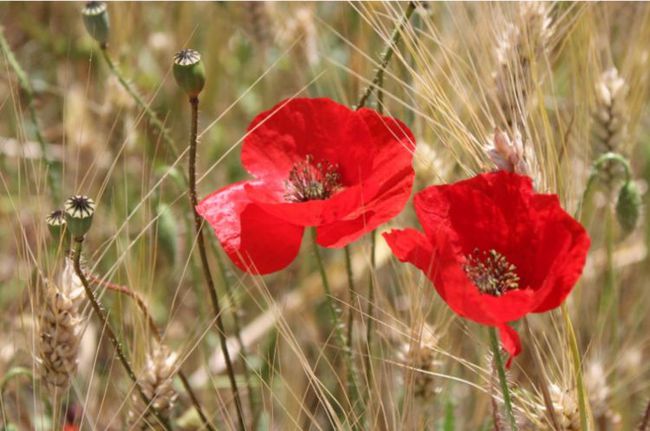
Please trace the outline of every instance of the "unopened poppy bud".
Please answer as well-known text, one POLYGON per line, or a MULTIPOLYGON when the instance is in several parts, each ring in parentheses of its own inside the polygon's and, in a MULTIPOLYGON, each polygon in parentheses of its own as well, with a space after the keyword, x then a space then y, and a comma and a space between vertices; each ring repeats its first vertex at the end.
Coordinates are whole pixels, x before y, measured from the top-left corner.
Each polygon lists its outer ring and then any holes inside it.
POLYGON ((633 181, 627 181, 620 189, 616 206, 616 213, 618 221, 625 234, 631 233, 635 228, 640 215, 641 205, 641 198, 640 193, 636 185, 633 181))
POLYGON ((46 222, 49 230, 53 238, 58 241, 63 235, 66 229, 66 222, 64 212, 61 210, 55 210, 49 214, 46 218, 46 222))
POLYGON ((86 196, 79 195, 75 195, 66 200, 64 205, 65 211, 65 216, 68 228, 73 238, 82 238, 89 230, 91 226, 93 217, 95 210, 95 205, 94 201, 86 196))
POLYGON ((173 73, 177 83, 191 99, 197 97, 204 87, 205 81, 205 72, 203 64, 201 60, 201 56, 197 51, 190 49, 183 49, 175 54, 174 58, 173 73))
POLYGON ((102 47, 105 47, 108 41, 109 33, 109 21, 106 2, 91 1, 86 3, 85 7, 82 10, 83 21, 87 31, 102 47))

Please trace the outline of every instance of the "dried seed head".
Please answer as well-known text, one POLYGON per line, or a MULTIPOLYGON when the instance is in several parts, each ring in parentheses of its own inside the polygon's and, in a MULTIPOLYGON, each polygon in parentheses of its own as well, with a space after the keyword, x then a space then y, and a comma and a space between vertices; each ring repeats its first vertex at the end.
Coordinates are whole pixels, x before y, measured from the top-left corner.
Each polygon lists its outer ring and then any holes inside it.
MULTIPOLYGON (((155 345, 147 356, 146 363, 141 378, 140 383, 145 394, 152 402, 151 406, 163 416, 168 417, 176 399, 177 395, 173 387, 173 377, 176 370, 177 355, 167 347, 162 345, 155 345)), ((151 429, 152 425, 156 422, 151 416, 151 409, 144 405, 143 401, 138 394, 133 394, 133 407, 128 413, 129 423, 135 426, 139 426, 143 429, 151 429)))
POLYGON ((185 92, 191 98, 196 98, 202 90, 205 84, 205 71, 200 53, 192 49, 183 49, 174 55, 173 73, 177 83, 185 92))
POLYGON ((102 47, 106 47, 108 41, 110 28, 106 2, 91 1, 86 3, 84 8, 82 10, 83 21, 87 31, 102 47))
POLYGON ((559 426, 562 431, 580 431, 580 416, 577 402, 574 394, 570 391, 561 389, 560 387, 554 384, 550 384, 549 389, 559 426))
POLYGON ((82 238, 89 230, 91 226, 95 210, 95 205, 94 201, 86 196, 76 195, 66 199, 64 206, 67 225, 70 232, 74 238, 82 238))
POLYGON ((624 79, 619 74, 617 68, 611 68, 602 73, 596 85, 596 104, 593 116, 594 124, 593 129, 593 133, 595 144, 594 150, 596 154, 601 154, 612 151, 619 152, 627 137, 627 105, 626 100, 628 89, 624 79))
POLYGON ((618 222, 622 229, 624 234, 627 235, 634 231, 638 222, 640 216, 642 203, 640 192, 634 181, 629 180, 624 183, 619 192, 616 207, 616 214, 618 222))
POLYGON ((523 175, 531 175, 530 165, 528 159, 532 159, 532 157, 527 157, 524 147, 521 135, 517 130, 513 131, 514 139, 510 139, 508 135, 500 130, 496 129, 493 137, 486 147, 485 150, 488 156, 498 169, 523 175))
POLYGON ((534 83, 533 66, 546 55, 552 31, 551 27, 552 23, 548 8, 544 2, 521 2, 519 6, 518 14, 514 21, 506 23, 496 45, 497 70, 493 73, 495 84, 497 102, 506 121, 506 126, 511 127, 521 122, 516 119, 524 117, 529 94, 534 83))
POLYGON ((432 373, 440 364, 436 350, 439 339, 430 325, 425 324, 419 337, 421 339, 409 340, 401 345, 400 358, 408 368, 408 372, 412 374, 412 391, 415 402, 432 402, 433 398, 439 391, 432 373))
POLYGON ((64 234, 66 229, 66 223, 64 211, 60 210, 55 210, 49 214, 46 218, 46 222, 49 230, 53 238, 58 242, 64 234))
POLYGON ((41 376, 48 386, 53 388, 66 389, 77 369, 79 345, 81 338, 82 322, 80 309, 83 296, 83 288, 79 279, 70 273, 74 271, 71 260, 67 259, 59 284, 48 283, 45 293, 39 328, 40 335, 39 344, 39 360, 41 371, 41 376))

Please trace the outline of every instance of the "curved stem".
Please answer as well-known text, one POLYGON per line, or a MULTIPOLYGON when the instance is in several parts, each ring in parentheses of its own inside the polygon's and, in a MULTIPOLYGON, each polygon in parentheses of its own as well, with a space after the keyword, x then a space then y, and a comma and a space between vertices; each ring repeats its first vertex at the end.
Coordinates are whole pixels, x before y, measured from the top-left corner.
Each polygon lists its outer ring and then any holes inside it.
MULTIPOLYGON (((126 79, 118 68, 114 63, 108 51, 106 46, 101 46, 101 53, 111 72, 115 77, 123 88, 128 93, 139 108, 142 109, 149 123, 155 128, 167 147, 171 150, 174 157, 178 157, 178 152, 174 141, 158 116, 142 98, 139 94, 126 79)), ((186 181, 188 180, 184 177, 186 181)))
POLYGON ((229 352, 225 332, 222 316, 222 312, 219 300, 210 269, 203 237, 202 224, 201 218, 196 210, 198 203, 196 189, 196 155, 197 139, 198 117, 198 107, 199 101, 197 97, 190 98, 191 112, 191 128, 189 148, 189 191, 191 207, 194 216, 197 244, 207 289, 210 297, 215 316, 218 335, 236 408, 239 428, 242 431, 246 429, 241 399, 236 381, 234 369, 229 352))
POLYGON ((139 395, 147 407, 151 409, 153 413, 165 430, 172 430, 169 422, 153 405, 152 401, 144 392, 124 351, 122 344, 118 339, 108 320, 107 313, 93 292, 86 277, 81 268, 80 261, 81 253, 82 249, 83 237, 79 238, 74 238, 73 263, 75 273, 82 283, 86 296, 90 303, 95 313, 100 320, 109 339, 120 361, 128 376, 134 384, 139 395))
POLYGON ((511 431, 517 431, 518 427, 516 421, 513 411, 510 393, 508 386, 503 359, 501 352, 500 347, 495 328, 490 326, 489 333, 490 342, 499 379, 502 393, 505 411, 510 423, 511 431))
MULTIPOLYGON (((155 322, 145 302, 140 295, 126 286, 118 285, 101 279, 91 274, 87 277, 91 282, 95 283, 115 292, 125 295, 132 299, 140 309, 144 315, 150 330, 157 342, 162 342, 160 331, 155 322)), ((206 429, 213 431, 215 430, 205 414, 199 401, 183 371, 179 367, 177 373, 190 399, 201 419, 206 429)))

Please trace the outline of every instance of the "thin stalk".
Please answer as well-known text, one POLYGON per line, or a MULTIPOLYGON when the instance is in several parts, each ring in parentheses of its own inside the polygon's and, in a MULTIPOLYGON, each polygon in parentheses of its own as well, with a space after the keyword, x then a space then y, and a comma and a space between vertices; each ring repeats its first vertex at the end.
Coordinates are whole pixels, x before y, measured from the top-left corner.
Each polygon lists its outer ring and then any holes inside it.
POLYGON ((511 397, 506 376, 503 358, 501 354, 500 347, 495 328, 490 326, 489 333, 490 342, 499 379, 503 398, 504 406, 510 425, 512 431, 517 431, 518 428, 512 407, 511 397))
MULTIPOLYGON (((547 411, 547 414, 553 427, 557 431, 561 431, 557 418, 554 406, 547 383, 548 380, 542 362, 542 358, 536 345, 532 345, 534 363, 540 374, 541 385, 541 389, 545 406, 547 411)), ((532 341, 532 332, 527 317, 524 317, 524 325, 529 339, 532 341)))
POLYGON ((347 333, 346 337, 347 341, 347 348, 352 351, 353 326, 354 322, 354 316, 353 305, 357 298, 357 294, 354 283, 353 273, 349 245, 346 245, 344 249, 345 253, 346 272, 347 274, 349 296, 350 304, 351 304, 348 315, 347 328, 347 333))
POLYGON ((114 63, 108 51, 106 46, 101 46, 101 53, 111 72, 115 77, 123 88, 131 97, 136 104, 144 113, 149 123, 155 128, 167 147, 171 150, 174 157, 178 157, 178 152, 174 141, 163 123, 155 112, 151 109, 150 105, 145 102, 134 87, 128 82, 119 69, 114 63))
POLYGON ((99 301, 90 287, 88 280, 83 272, 81 268, 80 260, 84 237, 79 238, 74 238, 73 263, 75 273, 82 283, 86 296, 90 303, 95 313, 100 320, 109 339, 114 348, 119 360, 127 374, 134 384, 139 395, 144 402, 146 406, 152 410, 154 415, 166 431, 171 429, 169 420, 162 415, 158 411, 153 405, 151 400, 144 392, 125 353, 122 345, 109 322, 107 314, 103 306, 99 301))
POLYGON ((199 101, 198 97, 190 97, 191 113, 191 127, 189 149, 189 191, 191 207, 194 216, 197 244, 207 289, 211 300, 215 316, 218 335, 236 408, 239 428, 242 431, 246 429, 240 394, 238 389, 233 365, 229 354, 222 316, 222 312, 219 300, 210 269, 203 236, 202 226, 203 226, 201 218, 196 209, 198 202, 196 190, 196 155, 198 120, 198 109, 199 101))
MULTIPOLYGON (((134 301, 144 315, 150 330, 157 342, 162 342, 160 331, 153 318, 145 302, 140 295, 126 286, 118 285, 101 279, 93 275, 89 275, 88 279, 92 282, 107 288, 112 291, 125 295, 134 301)), ((201 419, 206 429, 213 431, 215 430, 205 414, 199 401, 183 371, 179 368, 177 373, 190 399, 201 419)))
POLYGON ((346 353, 349 357, 349 361, 347 369, 347 388, 352 397, 352 402, 353 406, 356 406, 359 400, 359 395, 357 390, 358 386, 358 374, 356 364, 352 353, 353 351, 353 337, 354 311, 352 304, 356 302, 357 298, 357 293, 355 289, 350 249, 349 245, 344 247, 345 253, 346 270, 349 290, 350 305, 348 316, 346 340, 346 353))
POLYGON ((580 354, 576 336, 569 314, 566 302, 561 305, 561 310, 567 330, 568 341, 570 349, 575 375, 578 400, 578 405, 582 430, 589 431, 588 422, 587 403, 583 378, 582 368, 580 354))
POLYGON ((394 29, 389 40, 380 57, 379 66, 377 71, 370 85, 365 90, 360 97, 356 109, 359 109, 365 106, 373 91, 377 88, 380 81, 383 80, 383 76, 386 68, 394 52, 394 48, 399 42, 404 28, 408 22, 416 7, 416 1, 410 1, 398 25, 394 29))
POLYGON ((608 325, 612 331, 613 339, 617 340, 618 333, 617 324, 617 298, 615 293, 616 285, 616 276, 614 264, 615 222, 612 205, 607 205, 605 217, 605 249, 606 253, 605 268, 605 283, 601 298, 600 309, 600 315, 604 316, 602 325, 608 325))
POLYGON ((34 92, 30 83, 27 75, 18 62, 5 38, 2 26, 0 26, 0 48, 4 55, 9 65, 16 75, 19 85, 23 91, 27 99, 27 105, 34 132, 41 151, 41 156, 46 166, 48 184, 53 202, 59 203, 61 199, 59 183, 61 179, 60 165, 49 157, 46 143, 42 133, 36 112, 34 101, 34 92))
POLYGON ((353 362, 352 352, 348 348, 348 342, 345 334, 343 330, 344 326, 340 316, 340 312, 339 308, 336 304, 332 293, 322 257, 321 257, 316 238, 317 236, 315 228, 310 229, 312 238, 312 248, 318 267, 323 287, 325 291, 327 309, 330 316, 331 323, 334 327, 335 336, 339 347, 344 351, 348 373, 348 389, 353 406, 356 405, 359 398, 358 388, 352 372, 353 362))
POLYGON ((232 304, 233 311, 231 314, 233 321, 233 325, 236 339, 240 349, 239 352, 243 360, 244 375, 247 388, 247 397, 249 406, 253 419, 252 429, 256 428, 258 416, 256 412, 256 404, 253 393, 250 389, 252 387, 251 382, 251 374, 248 365, 247 359, 248 355, 247 348, 243 342, 241 335, 241 326, 240 317, 238 311, 239 308, 236 302, 236 297, 226 271, 226 266, 222 256, 217 249, 213 249, 217 262, 222 282, 225 289, 228 301, 232 304))

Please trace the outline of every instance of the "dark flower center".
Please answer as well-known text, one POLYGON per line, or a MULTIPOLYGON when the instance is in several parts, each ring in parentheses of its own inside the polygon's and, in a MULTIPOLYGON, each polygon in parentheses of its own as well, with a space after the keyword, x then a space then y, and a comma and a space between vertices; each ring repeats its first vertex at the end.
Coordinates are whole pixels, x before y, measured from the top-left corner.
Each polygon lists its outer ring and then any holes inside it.
POLYGON ((289 174, 289 178, 285 182, 285 200, 292 202, 302 202, 327 199, 342 187, 341 176, 338 170, 338 166, 325 161, 315 163, 312 155, 307 155, 303 161, 294 164, 289 174))
POLYGON ((498 297, 512 290, 518 289, 520 279, 516 272, 516 266, 508 261, 505 256, 493 249, 487 251, 475 249, 472 253, 468 255, 463 268, 469 278, 476 286, 481 293, 493 295, 498 297))

